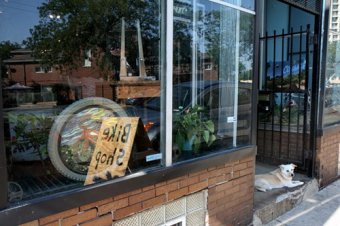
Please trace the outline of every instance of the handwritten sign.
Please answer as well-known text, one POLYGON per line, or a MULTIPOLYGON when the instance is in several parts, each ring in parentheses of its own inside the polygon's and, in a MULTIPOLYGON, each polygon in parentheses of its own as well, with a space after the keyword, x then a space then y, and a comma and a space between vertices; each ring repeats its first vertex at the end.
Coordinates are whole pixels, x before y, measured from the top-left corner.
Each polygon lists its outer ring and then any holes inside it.
POLYGON ((139 117, 111 117, 103 121, 99 133, 95 149, 88 169, 85 185, 94 183, 97 179, 102 179, 106 180, 111 178, 124 176, 130 157, 139 121, 139 117))

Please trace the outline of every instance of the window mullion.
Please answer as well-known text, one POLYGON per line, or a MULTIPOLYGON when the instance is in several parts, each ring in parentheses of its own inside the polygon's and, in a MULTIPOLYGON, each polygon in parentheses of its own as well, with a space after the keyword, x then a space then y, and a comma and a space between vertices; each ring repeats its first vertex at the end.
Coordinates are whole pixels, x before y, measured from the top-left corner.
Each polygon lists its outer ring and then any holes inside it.
POLYGON ((163 125, 165 125, 165 133, 163 133, 163 137, 165 142, 165 153, 163 154, 164 158, 164 165, 169 167, 172 163, 172 110, 173 106, 172 102, 173 94, 172 96, 173 82, 173 5, 173 1, 165 1, 166 7, 166 19, 165 17, 166 25, 165 35, 166 33, 165 43, 166 49, 165 54, 165 79, 163 79, 165 85, 163 86, 165 90, 165 112, 163 120, 163 125))

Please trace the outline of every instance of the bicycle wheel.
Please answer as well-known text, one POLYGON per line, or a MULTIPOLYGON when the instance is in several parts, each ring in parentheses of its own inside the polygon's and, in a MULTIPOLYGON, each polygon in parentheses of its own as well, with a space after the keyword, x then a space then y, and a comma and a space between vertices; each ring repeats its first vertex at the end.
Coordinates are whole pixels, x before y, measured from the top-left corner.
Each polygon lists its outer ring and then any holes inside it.
POLYGON ((89 98, 85 98, 74 103, 63 110, 55 120, 50 131, 48 143, 48 151, 50 159, 55 168, 63 175, 71 179, 79 181, 84 181, 86 177, 88 167, 90 163, 98 133, 103 119, 109 117, 126 117, 127 115, 123 108, 116 103, 108 99, 99 97, 93 97, 89 98))

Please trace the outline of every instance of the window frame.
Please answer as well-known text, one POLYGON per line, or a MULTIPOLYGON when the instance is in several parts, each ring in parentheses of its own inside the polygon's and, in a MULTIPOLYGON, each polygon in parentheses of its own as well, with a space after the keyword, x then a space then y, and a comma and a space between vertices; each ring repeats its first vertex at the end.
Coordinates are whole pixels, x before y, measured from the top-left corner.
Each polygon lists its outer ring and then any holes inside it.
MULTIPOLYGON (((174 17, 173 13, 174 1, 169 1, 161 0, 162 11, 161 32, 165 42, 161 46, 162 55, 161 56, 162 67, 161 72, 161 102, 163 111, 161 111, 161 128, 162 128, 160 148, 163 156, 161 165, 153 168, 148 168, 143 171, 105 182, 84 187, 72 189, 67 191, 41 197, 11 205, 7 202, 7 165, 4 141, 3 104, 2 98, 0 98, 0 107, 1 105, 0 120, 2 122, 0 126, 0 166, 0 181, 6 182, 0 184, 0 222, 10 222, 14 224, 20 224, 63 211, 127 192, 146 186, 166 181, 183 175, 183 172, 188 173, 193 173, 207 168, 240 160, 250 157, 255 157, 256 153, 256 113, 251 115, 252 120, 251 131, 251 143, 246 146, 238 147, 221 151, 185 161, 177 162, 172 162, 172 120, 173 64, 173 27, 174 17)), ((251 10, 218 0, 207 0, 212 2, 254 15, 255 26, 255 30, 258 31, 257 18, 258 5, 255 1, 255 10, 251 10)), ((254 33, 253 71, 253 75, 257 73, 257 59, 254 57, 258 47, 256 33, 254 33)), ((257 79, 253 77, 254 81, 252 87, 252 101, 256 100, 256 95, 257 79)), ((252 103, 252 109, 256 111, 256 104, 252 103)), ((2 97, 2 88, 0 94, 2 97)))
POLYGON ((41 74, 52 73, 53 71, 52 67, 48 66, 43 66, 39 65, 39 66, 34 67, 34 72, 37 74, 41 74), (36 70, 39 68, 39 71, 36 70))

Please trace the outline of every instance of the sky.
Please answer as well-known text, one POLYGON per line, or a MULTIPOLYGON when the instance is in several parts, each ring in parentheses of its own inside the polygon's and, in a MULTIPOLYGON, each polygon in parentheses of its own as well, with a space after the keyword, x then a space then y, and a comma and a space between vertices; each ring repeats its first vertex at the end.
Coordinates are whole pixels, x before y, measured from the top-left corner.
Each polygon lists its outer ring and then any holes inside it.
POLYGON ((31 28, 36 24, 38 24, 39 18, 37 7, 48 0, 0 0, 0 42, 8 40, 12 42, 16 42, 20 44, 30 35, 29 30, 31 28))

